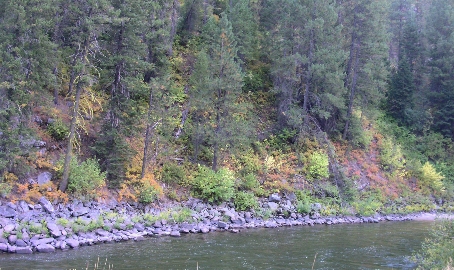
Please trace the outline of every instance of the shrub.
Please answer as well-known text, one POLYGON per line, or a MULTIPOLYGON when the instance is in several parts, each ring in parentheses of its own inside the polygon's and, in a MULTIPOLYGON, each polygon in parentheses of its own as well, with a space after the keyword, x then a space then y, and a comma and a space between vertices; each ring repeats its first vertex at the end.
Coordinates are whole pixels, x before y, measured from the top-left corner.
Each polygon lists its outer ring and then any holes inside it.
POLYGON ((249 209, 255 209, 259 206, 258 201, 254 194, 251 192, 240 191, 236 193, 234 200, 234 204, 236 209, 241 211, 245 211, 249 209))
POLYGON ((310 213, 311 209, 311 204, 309 200, 304 200, 306 201, 298 201, 296 208, 298 213, 302 214, 306 214, 310 213))
POLYGON ((328 156, 325 152, 317 151, 313 153, 312 154, 309 159, 308 170, 308 175, 310 179, 316 179, 325 178, 329 177, 329 163, 328 156))
POLYGON ((230 170, 223 168, 216 172, 204 166, 199 166, 198 172, 192 183, 192 190, 195 196, 196 196, 209 201, 210 202, 217 202, 228 201, 233 197, 234 193, 234 187, 235 179, 233 174, 230 170))
POLYGON ((248 174, 241 178, 239 183, 238 186, 241 189, 247 190, 251 190, 260 186, 260 184, 257 179, 255 175, 251 173, 248 174))
POLYGON ((172 163, 165 163, 163 166, 161 177, 161 181, 168 184, 172 184, 173 183, 178 184, 182 183, 186 175, 184 169, 176 164, 172 163))
MULTIPOLYGON (((105 177, 105 173, 101 173, 99 166, 97 161, 93 159, 88 159, 80 164, 77 157, 73 157, 70 162, 69 176, 68 183, 68 191, 72 193, 78 197, 83 197, 87 196, 87 199, 92 198, 94 195, 95 189, 102 185, 104 182, 105 177)), ((60 159, 54 167, 55 175, 57 178, 61 178, 63 174, 64 159, 60 159)))
POLYGON ((148 181, 145 181, 142 188, 140 189, 139 196, 139 202, 146 203, 150 203, 156 200, 161 192, 153 185, 148 181))
POLYGON ((60 141, 66 138, 69 134, 69 128, 65 125, 61 119, 57 118, 55 121, 47 126, 47 130, 52 137, 56 140, 60 141))
POLYGON ((370 216, 374 214, 378 211, 383 207, 383 203, 379 201, 372 197, 369 197, 369 198, 355 202, 352 203, 352 205, 355 209, 357 213, 363 216, 370 216))
POLYGON ((91 199, 96 197, 96 190, 100 187, 105 184, 106 173, 101 171, 99 167, 97 160, 91 158, 84 161, 78 164, 77 158, 72 158, 70 165, 68 191, 72 192, 76 197, 82 198, 91 199))
POLYGON ((186 208, 176 209, 174 210, 176 211, 172 211, 171 214, 172 217, 175 222, 180 223, 191 220, 192 214, 192 210, 188 208, 184 207, 186 208))
POLYGON ((433 166, 428 162, 426 162, 421 168, 419 172, 419 177, 420 185, 422 186, 429 187, 434 190, 437 191, 442 191, 444 188, 442 180, 445 177, 438 172, 437 172, 433 166))
POLYGON ((448 221, 444 221, 435 225, 430 234, 430 237, 423 242, 421 250, 415 254, 413 258, 419 265, 418 269, 452 269, 446 267, 452 262, 452 258, 454 258, 453 240, 454 238, 454 223, 453 219, 448 221))

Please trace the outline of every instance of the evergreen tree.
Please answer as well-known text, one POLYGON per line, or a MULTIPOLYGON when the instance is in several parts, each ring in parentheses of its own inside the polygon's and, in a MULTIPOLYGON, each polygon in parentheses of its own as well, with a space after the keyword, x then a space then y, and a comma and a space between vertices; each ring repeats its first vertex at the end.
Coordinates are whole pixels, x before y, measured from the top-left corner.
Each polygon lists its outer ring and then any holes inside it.
POLYGON ((313 116, 326 132, 331 132, 335 130, 344 109, 344 97, 345 89, 342 84, 344 75, 341 67, 345 58, 345 54, 341 46, 342 44, 341 28, 338 22, 337 7, 334 1, 317 1, 269 0, 269 10, 275 10, 279 16, 273 14, 274 21, 268 23, 273 53, 273 72, 274 89, 279 98, 279 107, 278 111, 281 122, 294 128, 307 130, 309 126, 309 119, 313 116))
POLYGON ((143 101, 147 99, 147 86, 142 78, 149 65, 146 61, 147 48, 143 38, 143 29, 145 29, 149 10, 146 5, 146 1, 138 0, 130 1, 118 0, 111 1, 114 11, 104 44, 109 53, 103 59, 103 82, 106 86, 106 91, 109 95, 109 104, 106 113, 106 121, 103 126, 100 138, 95 149, 98 156, 101 160, 102 167, 106 170, 110 186, 118 187, 124 179, 127 167, 133 151, 126 142, 127 137, 133 136, 139 132, 140 119, 146 109, 143 101))
MULTIPOLYGON (((192 89, 190 97, 193 108, 191 113, 194 124, 193 138, 202 137, 202 141, 206 142, 212 151, 212 169, 216 171, 223 153, 232 148, 238 147, 247 132, 247 117, 246 104, 239 101, 243 83, 242 74, 238 57, 235 39, 232 32, 232 26, 224 13, 218 22, 214 17, 210 18, 205 27, 203 33, 204 46, 198 55, 194 71, 191 77, 192 89)), ((196 159, 199 141, 195 141, 196 159)))
POLYGON ((343 138, 348 140, 353 114, 353 108, 355 107, 369 113, 379 106, 377 102, 381 100, 385 91, 388 74, 387 63, 386 59, 389 51, 387 29, 382 25, 388 25, 387 13, 389 9, 388 5, 390 1, 356 0, 350 0, 343 3, 346 25, 344 28, 349 39, 347 45, 349 48, 349 56, 345 68, 346 75, 344 84, 348 91, 348 107, 345 125, 344 124, 343 138))
POLYGON ((71 58, 70 69, 71 68, 68 89, 68 94, 74 101, 71 111, 71 117, 70 130, 64 163, 62 179, 59 186, 60 191, 64 191, 67 189, 69 176, 70 164, 72 158, 73 146, 76 134, 77 125, 80 120, 80 114, 79 109, 81 97, 84 91, 94 85, 97 79, 95 74, 91 72, 96 69, 95 59, 101 49, 98 42, 99 37, 105 29, 103 23, 106 17, 110 7, 107 1, 85 0, 76 0, 67 4, 68 12, 65 23, 64 31, 66 36, 69 40, 68 45, 73 53, 71 58))
MULTIPOLYGON (((31 136, 28 126, 34 102, 41 102, 45 101, 46 92, 54 77, 52 73, 52 63, 55 59, 51 56, 43 57, 56 47, 47 35, 51 30, 54 21, 52 15, 58 1, 50 0, 30 1, 26 0, 18 1, 5 0, 0 3, 2 10, 0 14, 0 117, 0 176, 7 171, 15 171, 16 159, 29 153, 32 147, 29 143, 31 136)), ((18 175, 24 178, 25 175, 18 175)))
POLYGON ((415 86, 413 76, 410 65, 408 61, 404 55, 399 61, 398 68, 396 72, 391 75, 391 79, 389 89, 387 93, 387 101, 388 111, 391 116, 396 119, 399 123, 404 124, 408 124, 408 120, 407 111, 412 108, 412 98, 415 91, 415 86))
POLYGON ((428 65, 430 69, 430 91, 428 95, 431 107, 431 111, 434 119, 433 126, 434 130, 438 131, 447 136, 454 138, 454 53, 454 2, 447 0, 434 0, 427 19, 428 23, 426 33, 428 41, 429 53, 429 60, 428 65))

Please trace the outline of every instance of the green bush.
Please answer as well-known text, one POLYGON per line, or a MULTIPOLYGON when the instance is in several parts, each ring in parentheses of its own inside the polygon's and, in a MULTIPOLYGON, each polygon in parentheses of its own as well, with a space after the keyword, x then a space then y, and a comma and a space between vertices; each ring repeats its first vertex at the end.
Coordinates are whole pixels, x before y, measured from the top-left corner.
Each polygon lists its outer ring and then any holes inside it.
POLYGON ((442 180, 445 177, 438 172, 437 172, 435 168, 428 162, 426 162, 421 168, 419 172, 419 181, 421 186, 424 187, 428 187, 434 190, 435 191, 442 191, 444 188, 442 180))
POLYGON ((192 216, 192 210, 188 208, 184 207, 185 208, 178 208, 171 212, 171 215, 174 221, 178 223, 187 222, 185 221, 190 221, 192 216))
POLYGON ((296 208, 298 213, 302 214, 306 214, 310 213, 311 209, 311 204, 309 200, 306 200, 302 201, 298 201, 296 208))
POLYGON ((207 200, 210 202, 217 202, 228 201, 233 197, 234 193, 234 189, 235 179, 233 174, 230 170, 223 168, 216 172, 204 166, 199 166, 198 172, 191 184, 194 196, 207 200))
POLYGON ((5 197, 9 195, 11 193, 12 189, 12 184, 5 182, 0 182, 0 197, 5 197))
POLYGON ((168 184, 178 184, 182 183, 186 175, 184 169, 176 164, 172 163, 165 163, 163 166, 161 177, 161 181, 168 184))
POLYGON ((249 173, 240 179, 240 181, 238 185, 239 188, 243 190, 251 190, 260 186, 260 184, 257 179, 255 175, 251 173, 249 173))
POLYGON ((55 121, 47 126, 47 130, 52 137, 56 140, 60 141, 66 138, 69 134, 69 128, 65 125, 61 119, 57 118, 55 121))
POLYGON ((369 216, 373 215, 383 207, 383 203, 379 201, 372 197, 370 197, 365 199, 357 201, 352 203, 352 205, 357 213, 363 216, 369 216))
POLYGON ((155 201, 158 197, 160 193, 156 188, 147 181, 146 180, 142 188, 140 189, 139 196, 138 195, 139 202, 147 204, 152 202, 155 201))
POLYGON ((240 191, 236 193, 234 200, 234 204, 236 209, 242 211, 259 208, 258 207, 258 201, 256 196, 251 192, 240 191))
POLYGON ((308 176, 311 179, 318 179, 325 178, 329 177, 329 161, 328 156, 325 152, 317 151, 312 154, 309 159, 308 170, 307 168, 308 176))
POLYGON ((446 267, 452 262, 452 258, 454 258, 454 247, 453 249, 454 241, 453 243, 454 235, 454 223, 453 219, 448 221, 444 221, 436 224, 431 231, 430 236, 423 242, 422 247, 420 251, 414 255, 413 259, 419 264, 418 269, 453 269, 446 267))
MULTIPOLYGON (((77 158, 75 157, 70 160, 70 166, 68 184, 68 191, 74 194, 75 196, 80 198, 91 199, 96 197, 96 189, 100 187, 105 184, 106 173, 101 171, 97 160, 91 158, 79 163, 77 158)), ((63 161, 60 161, 56 168, 57 175, 62 175, 63 169, 63 161)))

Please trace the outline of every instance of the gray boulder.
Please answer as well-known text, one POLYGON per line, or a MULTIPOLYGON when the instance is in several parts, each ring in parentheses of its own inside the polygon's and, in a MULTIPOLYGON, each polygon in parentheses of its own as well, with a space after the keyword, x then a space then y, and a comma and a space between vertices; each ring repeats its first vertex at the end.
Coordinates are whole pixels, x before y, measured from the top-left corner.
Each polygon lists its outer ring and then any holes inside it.
POLYGON ((33 252, 31 248, 32 247, 16 247, 15 252, 19 254, 32 254, 33 252))
POLYGON ((19 247, 25 247, 29 245, 22 239, 17 239, 16 243, 14 244, 19 247))
POLYGON ((41 253, 50 253, 55 251, 55 247, 51 246, 53 245, 47 244, 41 244, 36 247, 37 251, 41 253))
POLYGON ((0 251, 5 252, 9 251, 8 250, 8 245, 5 243, 0 243, 0 251))
POLYGON ((71 247, 71 248, 75 248, 79 247, 80 244, 78 240, 72 239, 66 239, 65 241, 67 245, 71 247))
POLYGON ((14 232, 15 226, 14 224, 9 224, 7 225, 3 228, 4 232, 9 233, 11 233, 13 230, 14 232))
POLYGON ((47 142, 38 140, 34 142, 33 146, 37 148, 41 148, 46 146, 46 143, 47 142))
POLYGON ((21 212, 25 212, 24 213, 29 211, 30 210, 29 206, 25 201, 21 200, 19 203, 19 208, 21 212))
POLYGON ((51 213, 53 213, 55 211, 53 206, 44 196, 39 199, 39 201, 40 205, 44 208, 46 212, 51 213))
POLYGON ((9 207, 5 206, 0 206, 0 216, 2 216, 6 218, 12 218, 16 216, 17 214, 15 210, 9 207))
POLYGON ((37 181, 39 185, 45 184, 49 182, 52 178, 52 174, 50 172, 46 171, 41 173, 38 175, 38 177, 37 181))
POLYGON ((277 203, 273 202, 268 202, 267 204, 269 209, 274 212, 275 211, 279 208, 279 205, 277 203))
POLYGON ((272 194, 269 197, 268 201, 271 202, 279 202, 281 201, 281 197, 276 193, 272 194))
POLYGON ((171 231, 170 234, 171 237, 180 237, 181 235, 179 231, 173 230, 175 231, 171 231))

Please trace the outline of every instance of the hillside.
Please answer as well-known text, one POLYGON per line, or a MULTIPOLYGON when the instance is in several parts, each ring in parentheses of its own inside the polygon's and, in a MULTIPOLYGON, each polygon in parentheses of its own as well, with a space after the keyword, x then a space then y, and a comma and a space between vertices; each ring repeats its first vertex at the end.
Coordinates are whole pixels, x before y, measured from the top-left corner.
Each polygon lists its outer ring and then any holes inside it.
POLYGON ((0 193, 4 200, 36 202, 43 196, 56 202, 74 199, 135 201, 147 204, 159 201, 183 201, 193 196, 216 204, 231 200, 239 211, 257 207, 259 198, 275 194, 295 194, 300 212, 309 212, 313 203, 320 203, 324 215, 348 214, 401 213, 435 210, 452 211, 454 204, 454 168, 452 102, 454 95, 454 61, 451 55, 454 37, 454 7, 449 0, 406 1, 402 0, 294 1, 287 0, 213 1, 83 1, 40 0, 36 1, 3 1, 4 10, 0 15, 0 193))

